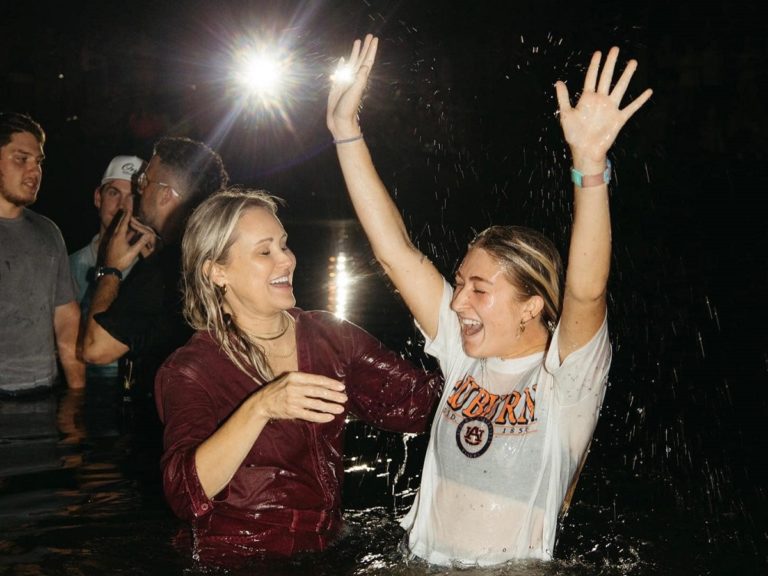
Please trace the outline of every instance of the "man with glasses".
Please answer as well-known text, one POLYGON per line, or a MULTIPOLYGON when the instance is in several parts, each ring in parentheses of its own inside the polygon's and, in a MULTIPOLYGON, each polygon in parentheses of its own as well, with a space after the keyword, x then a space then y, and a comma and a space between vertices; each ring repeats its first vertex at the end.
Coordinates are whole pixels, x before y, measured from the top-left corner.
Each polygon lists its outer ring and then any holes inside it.
MULTIPOLYGON (((97 267, 99 252, 101 241, 105 236, 108 228, 121 207, 133 197, 133 190, 136 177, 142 172, 145 162, 136 156, 119 155, 111 160, 93 194, 93 201, 99 216, 99 231, 87 245, 69 256, 70 269, 77 288, 77 298, 80 304, 82 318, 87 320, 97 267)), ((118 373, 117 361, 102 366, 88 365, 86 371, 87 377, 115 378, 118 373)), ((132 268, 133 262, 126 268, 120 270, 124 279, 132 268)))
POLYGON ((114 231, 105 243, 103 263, 95 271, 95 286, 82 344, 82 356, 88 363, 108 364, 125 355, 132 373, 127 376, 137 385, 139 394, 151 394, 154 373, 170 352, 186 342, 191 332, 183 320, 178 286, 180 275, 180 241, 186 220, 196 206, 211 194, 226 186, 228 178, 220 156, 203 143, 185 138, 163 138, 155 144, 154 153, 146 168, 137 178, 139 197, 138 213, 133 215, 133 202, 125 202, 113 225, 114 231), (124 279, 122 271, 136 261, 130 277, 124 279))

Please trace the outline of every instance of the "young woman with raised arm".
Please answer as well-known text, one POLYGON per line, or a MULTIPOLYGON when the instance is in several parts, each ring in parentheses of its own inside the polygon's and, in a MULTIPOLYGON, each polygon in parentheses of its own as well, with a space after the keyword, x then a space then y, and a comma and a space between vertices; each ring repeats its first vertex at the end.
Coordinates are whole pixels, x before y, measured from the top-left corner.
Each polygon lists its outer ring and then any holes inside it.
POLYGON ((355 42, 347 63, 354 75, 350 83, 334 82, 329 93, 327 119, 351 200, 377 258, 412 312, 426 339, 425 351, 436 357, 445 376, 445 387, 432 427, 419 493, 403 522, 408 553, 436 564, 492 565, 518 558, 552 558, 558 518, 586 455, 604 396, 611 356, 606 313, 606 287, 610 265, 611 239, 608 185, 612 169, 606 155, 625 122, 652 96, 648 89, 624 108, 619 107, 638 63, 631 59, 613 87, 612 82, 619 51, 614 47, 608 53, 601 70, 602 54, 595 52, 586 73, 582 94, 573 108, 564 82, 555 85, 562 128, 573 161, 574 212, 567 272, 563 285, 561 259, 553 243, 537 231, 517 226, 491 226, 473 239, 451 286, 431 262, 412 244, 400 213, 376 172, 358 122, 358 113, 379 42, 371 35, 355 42))

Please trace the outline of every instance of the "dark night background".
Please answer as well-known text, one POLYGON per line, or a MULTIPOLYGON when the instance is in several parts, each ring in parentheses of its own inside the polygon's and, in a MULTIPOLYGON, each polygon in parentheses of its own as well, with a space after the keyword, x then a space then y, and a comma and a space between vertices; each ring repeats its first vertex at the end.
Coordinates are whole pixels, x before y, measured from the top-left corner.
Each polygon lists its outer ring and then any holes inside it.
POLYGON ((346 52, 351 39, 372 30, 383 42, 364 122, 375 149, 383 173, 418 181, 424 176, 426 155, 443 164, 444 181, 412 195, 428 210, 435 210, 433 199, 449 188, 450 201, 485 206, 477 197, 493 196, 543 170, 567 168, 556 123, 552 84, 561 77, 578 83, 591 51, 616 44, 641 63, 630 90, 653 86, 654 98, 618 143, 615 153, 620 177, 622 154, 638 158, 656 197, 638 205, 653 204, 662 234, 694 220, 710 233, 760 227, 763 174, 765 111, 766 33, 755 3, 599 2, 381 2, 345 1, 331 2, 133 2, 129 7, 110 2, 59 2, 47 7, 5 3, 0 11, 2 108, 29 111, 48 131, 46 175, 36 209, 57 217, 66 238, 77 244, 91 236, 83 225, 91 205, 89 195, 109 157, 119 152, 150 156, 151 144, 159 134, 183 134, 203 139, 220 149, 235 182, 264 186, 289 199, 293 216, 349 216, 324 127, 325 79, 336 57, 346 52), (245 34, 287 38, 310 70, 297 99, 287 109, 288 121, 245 114, 223 129, 235 99, 223 78, 232 46, 245 34))
MULTIPOLYGON (((30 113, 47 131, 45 174, 36 210, 51 217, 61 228, 70 252, 86 243, 97 229, 91 195, 110 157, 120 153, 150 157, 152 141, 164 133, 204 139, 221 153, 233 181, 265 188, 289 201, 283 216, 293 241, 311 246, 311 239, 301 238, 303 222, 352 217, 324 121, 327 74, 354 38, 371 31, 381 36, 379 54, 361 123, 383 178, 395 195, 420 246, 448 273, 474 230, 495 223, 517 222, 543 229, 564 246, 569 218, 568 162, 555 115, 554 81, 567 79, 573 96, 592 51, 618 45, 624 58, 635 57, 641 65, 630 87, 630 96, 652 86, 654 97, 628 124, 612 150, 616 182, 613 194, 614 260, 611 282, 611 313, 615 323, 612 397, 600 424, 608 445, 589 458, 591 463, 614 449, 625 454, 628 470, 677 479, 674 497, 706 503, 692 514, 722 536, 749 523, 753 540, 708 542, 712 546, 736 546, 736 554, 765 550, 768 351, 766 300, 768 273, 766 94, 768 37, 759 2, 552 2, 547 0, 515 2, 357 1, 333 2, 173 2, 16 4, 0 7, 0 108, 30 113), (234 113, 236 96, 223 79, 230 51, 241 35, 257 33, 287 38, 308 69, 304 85, 281 117, 255 112, 234 113)), ((388 319, 361 321, 375 333, 388 319)), ((393 330, 388 337, 398 346, 406 332, 393 330)), ((364 304, 375 317, 378 305, 370 299, 364 304)), ((312 254, 297 250, 300 264, 312 254)))

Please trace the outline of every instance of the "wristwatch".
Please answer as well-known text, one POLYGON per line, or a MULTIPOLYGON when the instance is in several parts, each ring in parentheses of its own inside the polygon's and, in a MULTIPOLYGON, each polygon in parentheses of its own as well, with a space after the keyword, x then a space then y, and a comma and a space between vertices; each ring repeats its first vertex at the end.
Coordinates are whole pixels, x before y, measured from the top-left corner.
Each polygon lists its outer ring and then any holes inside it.
POLYGON ((98 266, 95 271, 94 278, 97 282, 101 277, 108 275, 113 275, 117 277, 121 281, 123 277, 122 273, 119 269, 112 267, 98 266))
POLYGON ((610 183, 612 166, 610 159, 606 159, 606 168, 602 174, 585 175, 572 167, 570 170, 572 182, 577 186, 583 188, 597 186, 610 183))

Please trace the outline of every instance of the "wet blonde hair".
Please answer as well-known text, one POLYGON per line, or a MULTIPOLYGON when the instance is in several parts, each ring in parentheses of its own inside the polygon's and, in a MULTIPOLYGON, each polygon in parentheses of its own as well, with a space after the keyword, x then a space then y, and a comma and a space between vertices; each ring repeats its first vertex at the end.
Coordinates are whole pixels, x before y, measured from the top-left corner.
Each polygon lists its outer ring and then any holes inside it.
POLYGON ((497 226, 489 227, 478 234, 469 245, 469 249, 481 248, 494 257, 503 269, 510 283, 522 293, 525 299, 538 295, 543 299, 544 305, 539 319, 549 331, 553 331, 560 314, 562 303, 562 283, 563 269, 561 257, 551 240, 539 232, 528 228, 517 226, 497 226))
POLYGON ((236 366, 251 377, 255 375, 265 382, 275 377, 263 349, 250 340, 223 307, 226 289, 216 285, 211 278, 211 264, 227 265, 230 249, 237 239, 235 229, 245 211, 258 208, 266 210, 276 216, 279 199, 261 190, 233 187, 213 194, 197 207, 188 220, 182 242, 182 273, 184 300, 184 315, 188 323, 196 330, 207 331, 236 366))

